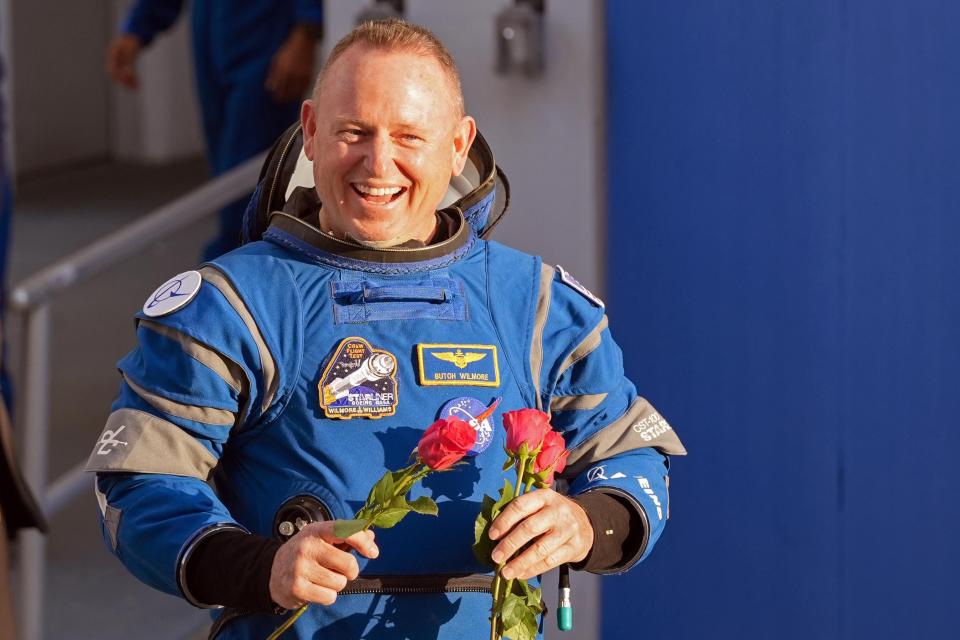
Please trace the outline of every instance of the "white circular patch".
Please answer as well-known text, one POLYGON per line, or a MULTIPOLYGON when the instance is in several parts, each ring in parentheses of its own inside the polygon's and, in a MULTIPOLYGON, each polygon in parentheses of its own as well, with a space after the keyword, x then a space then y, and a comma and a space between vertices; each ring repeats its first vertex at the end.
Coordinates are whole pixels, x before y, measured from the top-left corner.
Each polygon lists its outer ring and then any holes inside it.
POLYGON ((143 306, 143 313, 150 317, 158 317, 174 312, 187 304, 195 297, 199 290, 202 282, 201 274, 197 271, 187 271, 172 278, 156 289, 148 298, 143 306))

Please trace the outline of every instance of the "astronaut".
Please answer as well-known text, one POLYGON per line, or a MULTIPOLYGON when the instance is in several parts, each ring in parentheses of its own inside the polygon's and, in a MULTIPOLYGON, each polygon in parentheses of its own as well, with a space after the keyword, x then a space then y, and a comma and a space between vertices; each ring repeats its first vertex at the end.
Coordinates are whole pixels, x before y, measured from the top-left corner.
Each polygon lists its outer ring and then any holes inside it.
MULTIPOLYGON (((193 0, 192 5, 192 29, 196 82, 210 167, 214 175, 220 175, 269 146, 298 115, 300 102, 312 79, 316 44, 322 32, 323 13, 321 0, 247 0, 243 2, 215 2, 211 0, 193 0)), ((174 23, 182 10, 183 0, 137 0, 130 10, 121 28, 121 34, 112 41, 107 54, 107 70, 112 79, 120 85, 134 89, 138 84, 135 63, 142 49, 150 45, 156 36, 174 23)), ((239 246, 245 200, 240 200, 222 209, 220 234, 205 248, 205 257, 214 257, 239 246)))
POLYGON ((303 151, 312 168, 313 188, 297 187, 258 240, 159 286, 137 315, 138 347, 120 362, 121 392, 86 468, 97 473, 97 493, 105 542, 133 574, 146 583, 202 607, 217 607, 211 638, 264 638, 301 603, 314 603, 287 633, 298 638, 474 638, 489 619, 491 572, 472 555, 473 526, 484 494, 495 495, 503 483, 504 430, 485 428, 466 466, 428 477, 412 496, 429 495, 439 503, 439 517, 408 517, 398 527, 337 539, 330 520, 353 517, 376 478, 405 464, 425 427, 441 416, 470 414, 477 423, 501 424, 502 412, 530 406, 549 412, 572 453, 558 488, 535 490, 514 501, 492 524, 495 560, 526 548, 504 566, 504 576, 531 580, 560 563, 598 573, 624 572, 649 555, 667 520, 667 456, 686 453, 672 429, 623 376, 621 353, 609 332, 603 304, 565 271, 483 237, 496 217, 490 211, 492 177, 452 206, 438 209, 450 184, 484 146, 463 106, 456 66, 442 44, 425 29, 392 20, 359 26, 335 47, 321 75, 318 93, 301 108, 303 151))

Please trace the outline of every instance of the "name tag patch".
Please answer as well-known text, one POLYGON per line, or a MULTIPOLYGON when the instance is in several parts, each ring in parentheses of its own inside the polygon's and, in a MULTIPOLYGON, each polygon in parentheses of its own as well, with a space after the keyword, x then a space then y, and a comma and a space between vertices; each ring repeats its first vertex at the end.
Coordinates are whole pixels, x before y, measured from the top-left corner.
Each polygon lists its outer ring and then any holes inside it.
POLYGON ((425 386, 475 386, 496 387, 500 385, 499 370, 496 345, 447 344, 417 344, 419 383, 425 386))
POLYGON ((398 403, 397 370, 397 359, 392 353, 374 347, 363 338, 351 337, 341 341, 322 376, 319 385, 320 404, 328 418, 349 419, 360 417, 377 418, 394 415, 398 403))

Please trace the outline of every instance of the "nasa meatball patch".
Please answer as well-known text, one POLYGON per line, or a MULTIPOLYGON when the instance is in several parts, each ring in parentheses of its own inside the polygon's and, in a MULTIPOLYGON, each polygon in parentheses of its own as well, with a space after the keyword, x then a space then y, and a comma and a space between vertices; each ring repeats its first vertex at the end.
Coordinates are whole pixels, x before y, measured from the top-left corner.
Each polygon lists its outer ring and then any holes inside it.
POLYGON ((493 431, 492 416, 500 402, 501 398, 496 398, 488 407, 478 399, 467 395, 449 400, 442 408, 440 412, 440 418, 456 418, 468 423, 477 433, 475 443, 466 455, 471 457, 483 452, 488 448, 493 439, 493 431))
POLYGON ((172 278, 156 289, 147 299, 143 306, 143 313, 149 317, 160 317, 171 313, 181 308, 190 302, 199 291, 202 281, 201 274, 197 271, 187 271, 172 278))
POLYGON ((319 385, 320 404, 328 418, 349 419, 361 417, 376 418, 394 415, 398 403, 397 360, 392 353, 374 347, 363 338, 351 337, 340 341, 322 376, 319 385))

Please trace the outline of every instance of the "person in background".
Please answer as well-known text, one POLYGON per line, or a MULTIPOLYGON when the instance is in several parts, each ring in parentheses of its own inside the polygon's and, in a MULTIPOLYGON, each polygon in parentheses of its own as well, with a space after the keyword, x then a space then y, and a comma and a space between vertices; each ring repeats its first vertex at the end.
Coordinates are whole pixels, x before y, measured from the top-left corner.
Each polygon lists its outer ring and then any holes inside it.
MULTIPOLYGON (((220 175, 270 146, 279 135, 298 118, 301 100, 313 80, 315 50, 322 33, 323 13, 321 0, 250 0, 226 2, 195 0, 192 4, 192 33, 196 82, 210 167, 214 175, 220 175)), ((141 51, 150 45, 156 36, 172 26, 181 12, 184 0, 136 0, 107 51, 107 71, 112 80, 121 86, 134 90, 139 86, 136 63, 141 51)), ((203 259, 210 259, 239 246, 243 214, 248 197, 244 197, 220 210, 220 234, 206 246, 203 259)))

